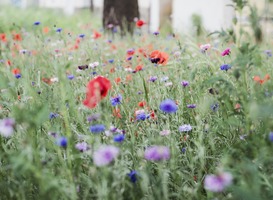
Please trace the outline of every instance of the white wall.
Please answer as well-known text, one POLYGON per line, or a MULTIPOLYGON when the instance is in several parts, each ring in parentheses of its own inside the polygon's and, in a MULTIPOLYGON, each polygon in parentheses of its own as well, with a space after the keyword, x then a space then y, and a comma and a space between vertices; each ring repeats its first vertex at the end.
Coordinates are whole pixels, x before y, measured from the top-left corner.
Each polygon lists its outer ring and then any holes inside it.
POLYGON ((187 32, 192 28, 191 19, 192 14, 199 14, 202 18, 203 24, 206 29, 210 31, 220 30, 221 27, 226 28, 232 26, 233 10, 231 7, 227 7, 226 4, 231 4, 231 0, 173 0, 173 11, 172 20, 173 26, 176 32, 177 31, 187 32))

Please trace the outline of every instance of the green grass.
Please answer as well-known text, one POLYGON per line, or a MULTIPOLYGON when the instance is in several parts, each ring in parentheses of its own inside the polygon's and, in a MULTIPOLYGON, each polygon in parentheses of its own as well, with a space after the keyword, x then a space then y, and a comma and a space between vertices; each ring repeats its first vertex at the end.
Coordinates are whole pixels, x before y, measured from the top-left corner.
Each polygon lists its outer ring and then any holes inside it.
POLYGON ((132 38, 113 37, 102 33, 102 38, 92 39, 93 30, 99 30, 99 19, 90 17, 88 12, 79 13, 72 17, 65 17, 57 12, 45 10, 37 12, 33 10, 16 10, 17 14, 11 17, 15 10, 10 7, 1 12, 0 32, 5 33, 8 41, 0 43, 0 90, 0 119, 15 118, 15 131, 10 138, 0 137, 0 183, 1 199, 197 199, 273 199, 272 155, 273 143, 269 141, 268 136, 273 127, 272 115, 273 111, 272 98, 273 88, 271 79, 261 84, 253 81, 254 76, 264 77, 267 73, 272 77, 272 58, 265 55, 266 44, 255 45, 250 38, 238 44, 230 38, 218 37, 202 37, 189 39, 183 36, 171 37, 137 34, 132 38), (85 97, 87 83, 98 75, 106 76, 111 82, 112 87, 107 96, 93 110, 81 104, 85 97), (222 192, 214 193, 204 189, 204 180, 207 174, 216 174, 222 171, 230 172, 233 177, 233 183, 222 192), (93 161, 93 153, 103 144, 113 145, 119 148, 119 156, 109 165, 102 167, 96 166, 93 161), (160 145, 169 147, 171 155, 169 160, 157 162, 144 160, 144 150, 151 145, 160 145), (88 128, 93 124, 105 124, 107 131, 112 126, 125 131, 125 140, 121 143, 113 142, 113 136, 108 136, 104 133, 92 134, 88 128), (166 66, 152 64, 149 59, 138 52, 138 48, 143 48, 149 56, 151 43, 153 50, 160 50, 169 54, 169 60, 166 66), (173 114, 166 114, 159 109, 160 102, 170 98, 178 103, 178 111, 173 114), (122 102, 118 107, 122 118, 114 118, 110 97, 122 94, 122 102), (154 110, 157 119, 135 120, 135 110, 144 109, 147 114, 154 110), (68 142, 67 148, 63 148, 56 144, 57 139, 52 136, 52 132, 67 138, 68 142), (74 147, 84 140, 92 149, 82 153, 74 147), (201 53, 198 44, 209 40, 212 46, 206 53, 201 53), (78 71, 78 66, 87 64, 99 61, 99 67, 78 71), (126 51, 133 47, 136 52, 131 61, 126 61, 126 51), (132 170, 137 170, 137 181, 133 184, 127 175, 132 170), (193 129, 187 133, 178 130, 182 124, 190 124, 193 129), (71 50, 80 34, 85 34, 85 38, 81 39, 78 50, 71 50), (96 113, 101 115, 100 120, 90 123, 86 118, 96 113), (22 35, 23 41, 12 41, 12 30, 22 35), (22 77, 17 80, 11 71, 16 68, 20 69, 22 77), (231 55, 226 57, 219 55, 227 47, 231 48, 231 55), (125 70, 129 68, 135 69, 140 63, 144 69, 135 73, 125 70), (227 71, 220 70, 221 64, 231 64, 231 69, 227 71), (58 82, 47 84, 44 78, 58 78, 58 82), (162 137, 159 133, 163 130, 170 130, 170 135, 162 137), (190 82, 189 86, 184 88, 181 83, 184 79, 190 82), (150 75, 159 77, 154 83, 149 81, 150 75), (45 25, 51 30, 46 34, 41 30, 45 25), (143 109, 137 105, 141 101, 145 101, 146 105, 143 109), (58 113, 57 118, 49 119, 50 113, 58 113), (187 108, 187 104, 197 104, 195 109, 187 108), (219 104, 219 108, 213 111, 210 106, 219 104), (118 85, 114 80, 119 77, 123 80, 118 85), (63 28, 62 33, 56 33, 55 28, 63 28), (72 81, 66 77, 72 74, 76 77, 72 81), (34 21, 41 21, 41 25, 33 26, 34 21), (131 81, 125 80, 128 75, 133 77, 131 81), (27 49, 27 54, 19 53, 23 49, 27 49), (236 104, 242 105, 239 109, 235 109, 236 104), (82 26, 86 24, 91 24, 86 29, 82 26), (7 60, 11 61, 11 66, 6 64, 7 60), (109 63, 109 59, 114 59, 114 63, 109 63), (186 152, 182 153, 182 148, 186 148, 186 152), (165 77, 169 78, 165 81, 161 81, 165 77))

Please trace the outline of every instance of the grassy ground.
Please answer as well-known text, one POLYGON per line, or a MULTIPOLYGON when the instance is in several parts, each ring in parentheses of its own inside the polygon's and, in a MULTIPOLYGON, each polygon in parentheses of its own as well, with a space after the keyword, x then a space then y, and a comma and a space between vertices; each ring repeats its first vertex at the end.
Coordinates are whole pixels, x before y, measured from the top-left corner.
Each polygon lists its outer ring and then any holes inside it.
MULTIPOLYGON (((272 117, 273 108, 272 101, 272 56, 266 52, 268 44, 255 44, 250 37, 238 42, 228 35, 210 37, 188 38, 178 35, 149 35, 137 30, 134 37, 122 38, 104 33, 100 30, 99 21, 84 11, 72 17, 66 17, 54 11, 17 10, 7 7, 1 14, 0 33, 5 33, 6 41, 2 38, 0 60, 0 116, 1 120, 0 127, 0 183, 1 199, 244 199, 273 199, 272 151, 273 145, 269 135, 273 128, 272 117), (103 76, 110 80, 112 86, 106 97, 99 101, 95 108, 89 108, 83 105, 87 90, 87 84, 98 76, 103 76), (107 154, 100 154, 99 161, 114 159, 110 163, 100 166, 97 161, 98 150, 105 145, 111 145, 117 148, 119 152, 115 158, 113 149, 107 154), (152 63, 150 58, 153 50, 165 52, 169 57, 165 65, 152 63), (179 108, 175 113, 169 114, 163 111, 160 103, 167 99, 172 99, 179 108), (98 133, 91 133, 95 124, 104 125, 105 129, 98 133), (150 146, 165 146, 154 152, 146 156, 150 146), (219 175, 214 183, 206 184, 211 174, 219 175), (121 103, 113 106, 113 98, 122 95, 121 103), (226 48, 230 48, 232 54, 225 56, 220 56, 226 48), (181 125, 189 125, 193 128, 188 131, 181 131, 181 125), (212 44, 206 51, 199 46, 206 43, 212 44), (231 69, 223 70, 219 69, 224 64, 228 64, 231 69), (90 147, 79 150, 79 142, 90 147), (129 60, 128 49, 134 49, 134 53, 129 60), (232 181, 222 176, 225 172, 230 174, 232 181), (14 119, 14 123, 4 123, 7 118, 14 119), (95 114, 101 115, 97 120, 91 120, 95 114), (123 141, 118 140, 116 136, 125 137, 123 141), (185 86, 181 81, 188 81, 189 85, 185 86), (32 25, 37 21, 41 21, 40 25, 32 25), (86 70, 81 70, 86 65, 90 66, 86 70), (191 104, 195 104, 196 108, 189 108, 191 104), (94 30, 101 34, 95 36, 94 30), (62 28, 61 32, 56 32, 58 28, 62 28), (11 133, 7 138, 4 133, 11 133)), ((98 91, 96 83, 92 90, 101 93, 105 92, 105 88, 98 91)))

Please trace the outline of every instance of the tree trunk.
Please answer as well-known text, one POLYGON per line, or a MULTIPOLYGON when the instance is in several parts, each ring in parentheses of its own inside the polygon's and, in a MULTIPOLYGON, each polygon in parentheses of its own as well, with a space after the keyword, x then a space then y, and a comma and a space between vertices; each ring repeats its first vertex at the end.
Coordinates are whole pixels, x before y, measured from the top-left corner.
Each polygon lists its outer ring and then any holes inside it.
POLYGON ((103 17, 103 25, 106 30, 110 27, 116 28, 114 27, 118 26, 120 28, 122 36, 128 32, 132 34, 133 32, 134 26, 135 28, 134 18, 139 18, 139 15, 138 0, 104 0, 103 17))
POLYGON ((91 12, 94 12, 94 4, 93 0, 90 0, 90 8, 91 12))

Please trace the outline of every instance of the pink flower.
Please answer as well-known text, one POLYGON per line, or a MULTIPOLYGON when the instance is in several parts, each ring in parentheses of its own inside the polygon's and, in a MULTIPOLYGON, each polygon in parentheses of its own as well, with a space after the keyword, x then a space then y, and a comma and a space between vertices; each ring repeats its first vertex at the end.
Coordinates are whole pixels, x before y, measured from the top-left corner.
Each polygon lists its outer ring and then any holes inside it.
POLYGON ((117 147, 110 145, 106 146, 101 146, 98 150, 94 152, 93 157, 94 164, 97 166, 104 166, 109 164, 117 157, 119 153, 119 149, 117 147))
POLYGON ((233 178, 231 174, 227 172, 223 172, 217 175, 208 175, 205 177, 204 184, 204 188, 207 190, 214 192, 221 192, 228 186, 232 183, 232 180, 233 178))
POLYGON ((210 44, 202 44, 204 45, 200 45, 200 48, 202 52, 204 52, 208 50, 211 46, 210 44))
POLYGON ((170 134, 171 133, 170 130, 162 130, 160 133, 161 136, 166 136, 170 134))
POLYGON ((230 52, 230 48, 228 48, 224 50, 221 54, 223 56, 230 55, 231 51, 230 52))
POLYGON ((15 121, 14 119, 10 118, 7 118, 0 120, 0 135, 2 135, 4 137, 11 137, 14 131, 15 121))
POLYGON ((153 146, 149 147, 145 150, 144 155, 145 159, 151 161, 157 161, 166 160, 170 159, 170 149, 168 147, 164 146, 153 146))

